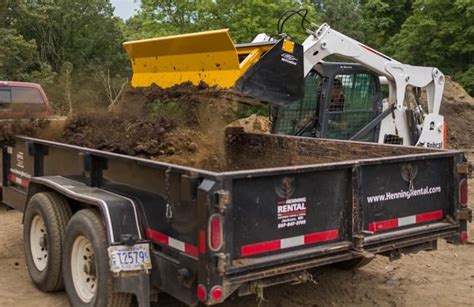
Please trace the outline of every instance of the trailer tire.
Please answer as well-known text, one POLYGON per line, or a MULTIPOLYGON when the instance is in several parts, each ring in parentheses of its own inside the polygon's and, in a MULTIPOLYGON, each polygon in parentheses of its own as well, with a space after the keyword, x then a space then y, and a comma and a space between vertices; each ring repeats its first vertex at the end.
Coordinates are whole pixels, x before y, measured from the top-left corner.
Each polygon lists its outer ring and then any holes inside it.
POLYGON ((68 224, 66 231, 66 240, 64 245, 63 262, 63 273, 66 292, 70 301, 73 306, 130 306, 132 295, 127 293, 115 293, 113 290, 113 277, 109 269, 109 259, 108 259, 106 230, 100 214, 95 209, 83 209, 73 215, 68 224))
POLYGON ((361 258, 356 258, 349 260, 333 264, 333 266, 339 269, 347 270, 351 270, 355 269, 360 268, 369 264, 374 258, 369 258, 359 257, 361 258))
POLYGON ((67 223, 72 214, 67 200, 62 196, 54 192, 41 192, 32 196, 29 201, 24 216, 23 241, 26 262, 31 279, 37 288, 45 292, 57 291, 64 288, 62 276, 62 256, 64 235, 67 223))

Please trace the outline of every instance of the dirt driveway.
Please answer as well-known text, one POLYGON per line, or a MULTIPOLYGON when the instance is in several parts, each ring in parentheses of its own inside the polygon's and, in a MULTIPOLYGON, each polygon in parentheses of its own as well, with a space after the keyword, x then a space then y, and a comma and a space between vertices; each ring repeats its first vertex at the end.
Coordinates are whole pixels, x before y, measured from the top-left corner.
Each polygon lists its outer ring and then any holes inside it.
MULTIPOLYGON (((439 240, 439 250, 434 252, 422 252, 414 255, 404 256, 399 261, 391 262, 386 258, 378 256, 370 265, 355 271, 341 271, 331 268, 320 268, 315 275, 316 284, 312 283, 278 286, 265 290, 264 295, 266 300, 261 306, 326 306, 330 305, 431 306, 474 306, 474 245, 454 246, 439 240)), ((21 214, 14 211, 6 211, 5 206, 0 206, 0 306, 61 306, 68 305, 67 296, 62 292, 51 294, 45 294, 36 289, 31 282, 26 268, 23 254, 21 214)), ((258 306, 255 295, 229 301, 223 306, 258 306)), ((159 306, 175 306, 180 305, 175 301, 167 297, 159 306)), ((469 198, 472 205, 474 199, 474 180, 470 180, 469 198)), ((470 224, 470 238, 474 241, 474 225, 470 224)), ((471 162, 474 155, 471 153, 471 162)))

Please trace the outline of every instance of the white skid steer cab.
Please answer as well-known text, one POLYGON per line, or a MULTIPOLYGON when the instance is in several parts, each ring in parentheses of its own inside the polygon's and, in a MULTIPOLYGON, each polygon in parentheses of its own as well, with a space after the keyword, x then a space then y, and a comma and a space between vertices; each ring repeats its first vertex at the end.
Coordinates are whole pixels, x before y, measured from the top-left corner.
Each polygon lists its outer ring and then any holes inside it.
MULTIPOLYGON (((211 86, 218 86, 271 105, 272 133, 375 142, 388 144, 411 145, 438 148, 446 148, 446 127, 443 117, 439 113, 445 81, 444 75, 437 68, 407 65, 399 62, 331 28, 328 24, 316 25, 312 23, 306 31, 309 35, 301 45, 283 34, 277 40, 260 33, 252 43, 234 44, 227 29, 128 42, 123 44, 132 62, 133 73, 132 86, 145 87, 155 84, 164 88, 189 81, 197 85, 202 81, 211 86), (421 104, 418 98, 413 102, 404 101, 408 86, 418 90, 426 90, 427 104, 421 104), (348 63, 323 61, 334 54, 349 59, 348 63), (384 83, 388 85, 388 98, 383 98, 382 87, 384 83)), ((300 11, 290 11, 303 17, 300 11)), ((279 22, 279 30, 284 26, 279 22)))

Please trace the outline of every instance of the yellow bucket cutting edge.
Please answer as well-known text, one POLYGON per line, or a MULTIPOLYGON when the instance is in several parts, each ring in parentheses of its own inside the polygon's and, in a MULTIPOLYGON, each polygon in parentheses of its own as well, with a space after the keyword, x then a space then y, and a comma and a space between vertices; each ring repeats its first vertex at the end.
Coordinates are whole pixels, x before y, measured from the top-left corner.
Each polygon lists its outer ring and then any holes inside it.
POLYGON ((228 29, 218 30, 134 41, 125 42, 124 46, 131 60, 133 72, 132 87, 147 87, 154 83, 159 86, 165 88, 178 84, 189 81, 196 85, 202 81, 211 86, 217 85, 221 87, 228 88, 233 86, 242 73, 240 68, 237 50, 229 35, 228 29))

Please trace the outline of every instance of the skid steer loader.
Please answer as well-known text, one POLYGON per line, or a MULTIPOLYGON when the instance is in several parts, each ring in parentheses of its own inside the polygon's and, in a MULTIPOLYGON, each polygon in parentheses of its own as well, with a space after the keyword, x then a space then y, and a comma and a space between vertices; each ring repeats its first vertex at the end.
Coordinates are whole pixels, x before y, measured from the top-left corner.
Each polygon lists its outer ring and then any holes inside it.
POLYGON ((286 37, 273 41, 262 40, 246 44, 234 44, 227 29, 127 42, 124 46, 131 60, 133 72, 132 87, 145 87, 155 84, 164 88, 190 81, 196 85, 203 81, 210 86, 219 86, 272 105, 273 133, 379 142, 383 143, 441 148, 446 147, 446 126, 439 112, 444 84, 444 76, 437 68, 414 66, 401 63, 333 29, 328 24, 316 25, 312 23, 308 38, 301 45, 286 37), (426 89, 428 102, 424 108, 420 103, 408 104, 405 100, 407 86, 426 89), (333 63, 322 61, 330 55, 340 55, 356 63, 333 63), (384 77, 388 85, 389 97, 383 100, 379 77, 384 77))

